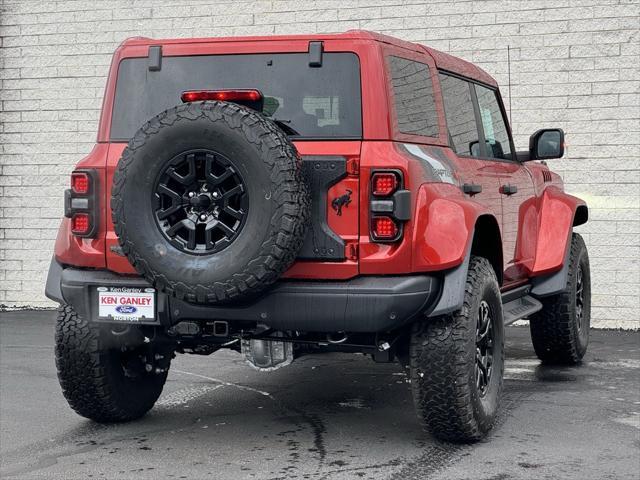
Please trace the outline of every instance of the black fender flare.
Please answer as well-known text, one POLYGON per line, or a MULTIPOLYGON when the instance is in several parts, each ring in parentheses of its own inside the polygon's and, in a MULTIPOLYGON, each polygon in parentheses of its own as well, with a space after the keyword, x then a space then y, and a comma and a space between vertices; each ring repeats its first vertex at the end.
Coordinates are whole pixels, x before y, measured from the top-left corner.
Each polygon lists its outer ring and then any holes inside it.
POLYGON ((50 266, 48 272, 45 289, 45 296, 54 301, 61 304, 65 303, 61 288, 61 279, 64 268, 57 260, 54 255, 51 260, 50 266))
POLYGON ((469 265, 471 254, 472 242, 468 242, 467 250, 463 262, 457 266, 447 271, 443 276, 441 290, 439 298, 434 307, 426 316, 433 317, 443 315, 457 310, 462 307, 464 300, 465 287, 469 265))

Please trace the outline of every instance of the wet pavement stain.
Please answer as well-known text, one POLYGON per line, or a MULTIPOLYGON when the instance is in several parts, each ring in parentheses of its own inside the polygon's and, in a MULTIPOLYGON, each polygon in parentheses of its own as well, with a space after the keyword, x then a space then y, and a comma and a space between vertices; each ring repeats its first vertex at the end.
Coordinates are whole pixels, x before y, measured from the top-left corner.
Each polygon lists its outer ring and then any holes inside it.
POLYGON ((541 467, 543 465, 537 464, 533 464, 525 462, 518 462, 518 466, 519 466, 526 469, 536 469, 541 467))
MULTIPOLYGON (((615 332, 594 332, 593 349, 582 366, 569 368, 542 366, 533 353, 526 328, 507 329, 507 364, 503 408, 493 434, 485 441, 469 446, 440 443, 421 431, 413 411, 408 386, 398 365, 377 365, 361 355, 333 355, 303 358, 286 369, 268 374, 252 372, 232 354, 222 353, 209 357, 177 357, 178 369, 201 376, 171 374, 162 398, 171 399, 138 422, 106 426, 95 425, 72 414, 61 398, 48 348, 29 351, 29 370, 39 374, 26 379, 13 350, 10 357, 0 348, 3 385, 0 406, 2 417, 0 477, 5 478, 108 478, 113 476, 136 479, 179 478, 329 480, 370 479, 431 479, 436 480, 560 478, 575 479, 638 478, 635 459, 640 443, 634 413, 640 409, 637 388, 640 335, 615 332), (250 388, 219 387, 205 379, 209 377, 250 388), (32 383, 39 393, 24 396, 21 391, 32 383), (47 397, 47 410, 35 403, 41 395, 47 397)), ((50 326, 20 318, 8 335, 26 337, 19 343, 27 345, 50 342, 50 326)), ((7 338, 4 324, 0 343, 7 338)))

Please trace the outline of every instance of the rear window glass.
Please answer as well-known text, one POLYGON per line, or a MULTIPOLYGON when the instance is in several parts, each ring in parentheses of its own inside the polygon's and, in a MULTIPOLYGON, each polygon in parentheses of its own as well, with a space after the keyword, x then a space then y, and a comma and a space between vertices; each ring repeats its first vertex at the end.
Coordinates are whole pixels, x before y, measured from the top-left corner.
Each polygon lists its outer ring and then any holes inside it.
POLYGON ((145 122, 161 112, 181 103, 180 94, 187 90, 259 89, 265 97, 263 113, 282 123, 283 129, 293 137, 310 138, 362 138, 361 115, 360 72, 358 57, 352 53, 325 53, 321 67, 310 67, 308 53, 227 55, 163 57, 160 71, 148 71, 148 58, 125 59, 120 62, 112 118, 111 141, 128 141, 145 122))
POLYGON ((426 64, 395 56, 389 56, 388 61, 393 93, 394 103, 399 132, 409 134, 433 137, 438 137, 438 120, 429 68, 426 64))

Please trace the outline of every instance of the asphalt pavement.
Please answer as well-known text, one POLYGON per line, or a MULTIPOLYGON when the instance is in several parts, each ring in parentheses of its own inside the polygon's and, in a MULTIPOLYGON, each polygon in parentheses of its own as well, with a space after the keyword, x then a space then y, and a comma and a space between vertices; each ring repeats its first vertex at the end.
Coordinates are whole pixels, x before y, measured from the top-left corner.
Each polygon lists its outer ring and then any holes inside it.
POLYGON ((500 419, 492 435, 481 443, 463 447, 439 442, 420 430, 411 402, 406 376, 396 364, 376 364, 363 355, 334 354, 304 357, 277 372, 263 373, 252 370, 236 352, 220 352, 209 357, 180 355, 174 360, 164 392, 155 408, 141 420, 127 424, 99 425, 77 416, 65 403, 57 381, 53 355, 53 328, 56 313, 49 311, 0 312, 0 479, 202 479, 394 479, 398 480, 425 479, 640 479, 640 332, 592 331, 591 344, 583 365, 576 367, 545 367, 535 357, 526 327, 507 328, 507 363, 504 401, 500 419))

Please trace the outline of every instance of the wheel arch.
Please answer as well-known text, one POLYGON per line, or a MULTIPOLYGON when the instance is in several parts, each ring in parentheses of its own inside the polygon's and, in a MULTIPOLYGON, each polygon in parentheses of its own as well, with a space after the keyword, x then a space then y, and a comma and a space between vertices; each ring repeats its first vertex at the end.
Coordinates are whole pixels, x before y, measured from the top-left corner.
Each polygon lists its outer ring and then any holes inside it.
POLYGON ((503 254, 501 234, 496 218, 490 214, 484 214, 479 216, 476 220, 471 248, 471 255, 480 256, 486 258, 491 264, 495 272, 499 285, 503 284, 503 254))
MULTIPOLYGON (((475 235, 481 235, 483 239, 497 240, 500 249, 500 232, 496 218, 485 206, 462 194, 460 188, 452 184, 426 183, 420 187, 417 198, 412 236, 412 271, 445 271, 457 267, 462 263, 472 247, 475 235)), ((501 263, 502 252, 491 252, 491 258, 496 259, 496 265, 501 263)), ((476 245, 474 253, 486 249, 481 245, 476 245)))
POLYGON ((438 316, 458 310, 463 305, 467 275, 472 254, 486 258, 491 264, 495 272, 498 284, 502 286, 503 272, 503 256, 501 236, 497 220, 491 213, 482 213, 476 216, 473 228, 467 241, 465 258, 460 264, 444 273, 443 277, 440 297, 428 316, 438 316))

